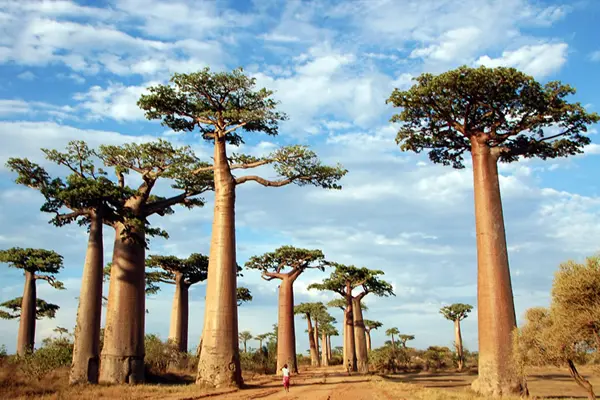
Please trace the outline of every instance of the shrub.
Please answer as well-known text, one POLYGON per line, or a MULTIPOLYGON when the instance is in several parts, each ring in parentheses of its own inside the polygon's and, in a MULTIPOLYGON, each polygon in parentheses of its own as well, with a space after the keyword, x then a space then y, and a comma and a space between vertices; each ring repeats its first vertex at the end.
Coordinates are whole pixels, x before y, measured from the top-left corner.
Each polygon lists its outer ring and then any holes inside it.
POLYGON ((156 334, 147 334, 145 337, 145 359, 144 359, 146 370, 153 374, 164 374, 171 365, 178 365, 182 357, 182 353, 180 353, 174 345, 169 342, 163 342, 156 334))
POLYGON ((0 362, 2 362, 6 360, 7 356, 7 350, 5 345, 3 344, 1 345, 0 346, 0 362))
POLYGON ((57 338, 47 338, 43 340, 43 344, 40 348, 21 357, 12 358, 12 362, 17 364, 21 372, 28 376, 32 377, 37 380, 39 380, 50 372, 58 368, 71 365, 73 354, 73 343, 69 337, 61 336, 57 338))

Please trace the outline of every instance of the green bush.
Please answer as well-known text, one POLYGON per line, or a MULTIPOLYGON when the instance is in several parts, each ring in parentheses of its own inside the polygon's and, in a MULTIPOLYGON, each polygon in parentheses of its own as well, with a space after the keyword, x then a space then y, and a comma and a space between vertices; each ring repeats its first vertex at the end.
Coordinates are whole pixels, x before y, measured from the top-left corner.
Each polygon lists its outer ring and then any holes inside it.
POLYGON ((1 345, 0 346, 0 362, 5 361, 8 355, 7 354, 7 350, 5 345, 3 344, 1 345))
POLYGON ((50 372, 58 368, 71 365, 73 354, 73 343, 69 337, 61 336, 57 338, 45 338, 42 345, 39 349, 29 353, 22 357, 16 356, 11 361, 17 364, 22 373, 35 379, 39 380, 50 372))
POLYGON ((164 342, 155 334, 147 334, 145 337, 145 359, 144 359, 146 370, 153 374, 164 374, 170 366, 178 365, 182 357, 182 355, 172 343, 164 342))

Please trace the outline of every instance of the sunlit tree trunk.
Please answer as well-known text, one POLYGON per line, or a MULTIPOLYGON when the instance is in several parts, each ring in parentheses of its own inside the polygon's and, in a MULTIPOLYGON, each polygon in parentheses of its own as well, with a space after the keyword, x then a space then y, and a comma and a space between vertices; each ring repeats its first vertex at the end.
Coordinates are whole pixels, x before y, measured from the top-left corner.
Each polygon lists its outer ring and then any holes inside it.
POLYGON ((487 396, 498 396, 524 392, 524 381, 511 366, 512 342, 512 332, 516 326, 516 322, 508 260, 506 240, 497 166, 497 156, 480 137, 471 139, 472 149, 478 269, 478 288, 477 292, 479 352, 479 375, 471 387, 477 392, 487 396))
POLYGON ((371 341, 370 330, 366 329, 365 330, 366 338, 366 342, 367 352, 371 351, 371 341))
POLYGON ((346 357, 344 361, 347 372, 353 372, 357 371, 357 364, 355 348, 355 340, 353 318, 353 307, 351 299, 347 299, 347 307, 345 313, 345 323, 346 321, 345 330, 346 357))
POLYGON ((318 366, 319 362, 316 344, 315 343, 314 330, 312 324, 311 318, 309 314, 306 314, 308 326, 309 346, 310 350, 311 360, 311 366, 318 366))
POLYGON ((593 390, 593 387, 589 381, 579 374, 573 361, 569 359, 567 362, 569 369, 570 374, 574 379, 579 386, 586 390, 587 394, 588 400, 596 400, 595 394, 593 390))
POLYGON ((331 360, 332 358, 331 340, 331 336, 328 336, 327 339, 327 349, 328 359, 331 360))
POLYGON ((172 307, 170 328, 169 335, 170 340, 180 352, 187 352, 188 346, 188 329, 189 307, 189 287, 184 278, 183 274, 178 271, 175 275, 175 290, 172 307))
POLYGON ((295 357, 296 353, 294 315, 293 280, 288 277, 282 279, 279 289, 278 335, 277 348, 277 373, 279 376, 285 363, 290 371, 296 373, 298 372, 295 357))
POLYGON ((95 212, 90 215, 90 225, 87 250, 82 276, 73 353, 73 359, 69 379, 70 384, 85 383, 98 383, 100 353, 100 334, 102 303, 103 269, 104 265, 103 252, 103 225, 102 216, 95 212))
POLYGON ((357 362, 357 371, 363 373, 368 373, 368 356, 365 329, 359 298, 353 298, 353 309, 355 346, 357 362))
POLYGON ((33 351, 35 339, 36 313, 36 288, 35 273, 25 270, 25 282, 21 306, 21 311, 17 343, 17 354, 20 356, 25 356, 29 351, 33 351))
POLYGON ((319 340, 319 335, 318 322, 315 318, 314 331, 313 331, 315 346, 317 362, 317 366, 321 365, 320 355, 319 340))
POLYGON ((327 349, 327 336, 325 332, 326 331, 322 331, 321 338, 321 362, 322 366, 329 366, 328 354, 327 349))
POLYGON ((343 350, 343 352, 342 365, 344 370, 347 370, 347 359, 348 361, 347 354, 346 331, 347 329, 346 312, 346 308, 345 310, 344 308, 343 313, 342 338, 343 350))
POLYGON ((235 182, 230 170, 226 153, 226 144, 224 138, 216 138, 214 148, 215 200, 209 261, 202 348, 198 366, 196 383, 210 387, 239 387, 243 384, 240 363, 238 340, 238 324, 236 290, 236 271, 235 208, 235 182))
POLYGON ((104 340, 101 356, 101 360, 99 381, 107 383, 126 383, 135 384, 144 382, 144 340, 145 308, 145 233, 131 225, 129 232, 124 236, 125 226, 119 222, 116 227, 109 291, 104 340))
POLYGON ((454 321, 455 329, 455 337, 456 347, 458 359, 458 371, 462 371, 464 364, 463 348, 460 322, 459 318, 454 321))

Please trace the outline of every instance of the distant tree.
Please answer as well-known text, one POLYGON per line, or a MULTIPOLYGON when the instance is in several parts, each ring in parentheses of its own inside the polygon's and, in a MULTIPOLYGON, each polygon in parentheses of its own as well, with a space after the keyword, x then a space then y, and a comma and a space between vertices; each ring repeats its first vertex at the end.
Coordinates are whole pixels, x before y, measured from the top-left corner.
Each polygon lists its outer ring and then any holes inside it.
POLYGON ((330 361, 332 357, 331 338, 333 336, 339 336, 339 332, 338 331, 332 324, 334 322, 321 326, 321 330, 326 336, 326 352, 328 360, 329 363, 329 359, 330 361))
POLYGON ((408 341, 416 339, 414 335, 406 334, 400 334, 398 335, 398 339, 399 341, 401 346, 406 349, 407 347, 406 343, 408 341))
POLYGON ((463 345, 462 341, 461 328, 460 322, 467 317, 472 310, 472 306, 467 304, 455 303, 449 306, 445 306, 440 309, 440 313, 447 319, 454 322, 455 330, 455 343, 458 360, 458 370, 462 371, 464 363, 463 345))
POLYGON ((375 330, 383 326, 382 322, 377 321, 367 320, 365 318, 364 322, 365 326, 365 330, 367 341, 367 350, 370 351, 372 347, 371 346, 371 338, 370 334, 371 330, 375 330))
POLYGON ((252 334, 248 331, 241 331, 239 335, 239 340, 243 342, 244 349, 244 353, 248 352, 247 351, 247 342, 253 338, 252 334))
MULTIPOLYGON (((23 301, 23 297, 19 297, 0 304, 1 307, 11 310, 11 313, 0 309, 0 318, 5 319, 16 319, 21 317, 21 308, 23 301)), ((35 319, 39 320, 43 318, 47 318, 51 319, 55 318, 56 312, 60 307, 55 304, 47 303, 44 299, 36 298, 36 315, 35 319)))
POLYGON ((392 347, 394 348, 396 347, 395 336, 400 334, 398 328, 394 327, 392 328, 390 328, 385 331, 386 336, 390 336, 391 338, 392 347))
POLYGON ((198 72, 187 74, 174 74, 171 79, 172 85, 159 85, 148 88, 149 94, 142 95, 138 103, 148 119, 162 120, 162 124, 176 131, 191 132, 198 128, 203 138, 214 145, 214 161, 212 166, 197 171, 214 171, 215 199, 215 211, 211 242, 209 273, 207 288, 204 335, 207 340, 202 344, 209 349, 201 353, 198 368, 197 383, 215 386, 240 386, 242 382, 237 334, 236 279, 234 268, 236 261, 235 228, 235 195, 237 186, 250 180, 267 187, 280 187, 294 183, 298 185, 312 185, 329 189, 341 189, 337 182, 348 172, 340 166, 327 166, 322 164, 315 153, 304 146, 291 146, 280 148, 264 158, 240 154, 228 155, 226 144, 236 145, 243 143, 242 130, 248 133, 260 132, 274 136, 278 134, 278 123, 286 119, 285 114, 277 111, 277 102, 271 98, 272 92, 266 89, 255 90, 255 79, 246 76, 241 68, 228 72, 211 72, 208 67, 198 72), (274 181, 256 175, 234 176, 231 171, 256 168, 265 165, 271 165, 278 176, 274 181))
POLYGON ((591 139, 584 135, 588 125, 598 122, 600 117, 597 113, 588 113, 580 103, 568 103, 566 97, 576 92, 573 88, 556 81, 540 84, 533 78, 513 68, 462 67, 436 76, 426 72, 415 79, 416 83, 406 91, 395 89, 387 102, 403 109, 390 120, 402 124, 396 139, 402 150, 416 152, 427 151, 432 162, 464 169, 463 155, 470 151, 473 166, 478 264, 478 288, 479 376, 472 386, 474 390, 488 396, 498 393, 523 393, 522 379, 509 370, 511 366, 503 361, 510 357, 512 344, 511 333, 516 324, 509 268, 497 162, 517 162, 520 157, 548 159, 579 154, 591 139))
MULTIPOLYGON (((335 307, 341 309, 343 313, 343 327, 342 331, 343 341, 343 354, 342 359, 345 360, 347 359, 346 354, 346 324, 347 326, 346 319, 346 303, 347 305, 346 299, 342 298, 337 298, 332 300, 327 303, 327 307, 335 307)), ((365 304, 361 302, 361 311, 368 311, 368 307, 365 304)))
POLYGON ((293 285, 297 278, 307 269, 315 268, 323 271, 327 264, 321 250, 313 250, 297 248, 290 246, 282 246, 274 251, 263 254, 265 255, 251 257, 245 265, 246 268, 260 270, 262 278, 269 281, 275 279, 280 280, 279 291, 279 309, 278 320, 279 332, 277 356, 277 373, 281 375, 281 370, 286 363, 294 374, 298 372, 296 361, 296 344, 294 320, 294 302, 293 285))
POLYGON ((244 287, 238 287, 236 291, 236 293, 237 305, 240 306, 244 303, 249 302, 253 300, 253 297, 250 290, 248 288, 244 287))
POLYGON ((329 366, 328 338, 327 332, 334 329, 332 324, 336 322, 336 319, 327 312, 325 307, 323 307, 321 312, 316 314, 315 333, 315 342, 318 342, 319 338, 319 332, 321 337, 321 366, 329 366))
POLYGON ((25 278, 25 285, 23 295, 21 299, 19 328, 17 340, 17 354, 22 357, 34 349, 35 333, 35 322, 38 315, 38 305, 36 291, 36 282, 39 280, 44 280, 53 287, 60 290, 64 289, 64 284, 56 279, 56 275, 63 267, 63 257, 57 253, 51 250, 27 248, 14 247, 6 250, 0 250, 0 263, 6 263, 10 267, 23 270, 25 278))
POLYGON ((307 332, 309 340, 309 350, 311 357, 311 366, 319 366, 320 362, 318 348, 318 337, 315 333, 315 330, 313 324, 313 320, 326 309, 322 302, 316 302, 314 303, 302 303, 294 307, 294 313, 301 315, 307 320, 308 328, 307 332))
POLYGON ((269 338, 271 334, 272 333, 266 333, 262 334, 254 336, 254 339, 258 341, 259 341, 259 347, 261 350, 262 351, 263 346, 263 342, 269 338))

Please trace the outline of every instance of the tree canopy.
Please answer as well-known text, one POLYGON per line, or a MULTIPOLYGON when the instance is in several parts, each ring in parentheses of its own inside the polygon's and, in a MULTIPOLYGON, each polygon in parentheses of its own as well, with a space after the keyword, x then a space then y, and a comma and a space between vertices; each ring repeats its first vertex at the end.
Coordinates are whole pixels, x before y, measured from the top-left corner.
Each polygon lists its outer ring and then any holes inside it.
POLYGON ((581 153, 584 146, 590 143, 589 137, 583 135, 587 130, 587 125, 598 122, 600 117, 597 113, 588 113, 580 103, 570 103, 565 99, 576 92, 574 88, 556 81, 552 81, 542 85, 533 78, 513 68, 499 67, 495 68, 464 66, 438 75, 425 73, 414 79, 417 83, 404 92, 396 88, 386 102, 402 108, 401 112, 392 117, 391 122, 402 123, 396 139, 402 150, 419 153, 426 149, 432 162, 464 169, 463 154, 471 149, 471 142, 476 138, 491 148, 502 162, 512 162, 518 160, 519 156, 528 157, 551 158, 562 157, 581 153))
POLYGON ((460 321, 466 318, 473 308, 473 306, 467 304, 459 303, 455 303, 450 305, 442 307, 439 312, 447 319, 451 321, 460 321))
POLYGON ((404 334, 399 334, 398 337, 398 339, 402 345, 403 346, 405 346, 407 342, 408 341, 416 339, 414 335, 404 334))
POLYGON ((294 307, 294 314, 301 314, 304 319, 310 318, 314 319, 319 315, 326 312, 326 308, 322 302, 311 302, 309 303, 301 303, 295 306, 294 307))
MULTIPOLYGON (((15 319, 20 318, 21 314, 22 297, 17 297, 17 298, 10 300, 0 304, 0 308, 1 307, 11 310, 11 313, 0 309, 0 318, 5 319, 15 319)), ((55 304, 49 303, 37 297, 36 302, 36 319, 39 320, 43 318, 47 318, 52 319, 55 317, 56 313, 60 307, 55 304)))
POLYGON ((289 278, 295 280, 301 273, 310 268, 314 268, 323 271, 327 263, 321 250, 313 250, 298 248, 291 246, 282 246, 274 251, 266 253, 261 256, 253 256, 246 262, 245 267, 249 269, 261 270, 261 277, 266 280, 289 278))
POLYGON ((146 274, 150 275, 152 283, 159 283, 175 284, 177 275, 181 275, 186 285, 190 286, 198 282, 203 281, 207 278, 208 270, 208 257, 198 253, 192 253, 188 258, 184 259, 173 256, 150 255, 146 260, 146 267, 152 271, 146 274), (162 271, 154 271, 159 268, 162 271))
POLYGON ((383 326, 382 322, 365 319, 364 322, 365 327, 367 331, 375 330, 383 326))
MULTIPOLYGON (((345 310, 347 304, 345 299, 341 298, 337 298, 332 300, 327 303, 327 307, 336 307, 342 309, 340 310, 345 310)), ((361 310, 365 311, 368 310, 368 306, 361 302, 361 310)))
MULTIPOLYGON (((240 130, 247 132, 260 132, 274 136, 278 134, 279 123, 287 118, 285 114, 276 110, 278 103, 271 97, 273 92, 264 88, 256 90, 255 79, 244 74, 243 69, 239 68, 229 72, 211 72, 208 67, 198 72, 186 74, 175 73, 170 80, 171 85, 158 85, 147 88, 149 93, 141 96, 137 104, 144 111, 147 118, 151 120, 161 120, 163 125, 177 131, 191 131, 198 128, 206 140, 213 141, 217 138, 233 145, 238 145, 244 143, 240 130)), ((234 178, 237 185, 251 180, 265 186, 281 186, 293 183, 300 185, 313 185, 331 189, 341 189, 337 182, 348 172, 339 165, 331 167, 322 164, 314 152, 307 147, 298 145, 279 148, 265 157, 257 157, 241 154, 234 154, 228 159, 230 170, 255 168, 264 165, 271 165, 278 175, 276 179, 270 180, 254 175, 250 175, 234 178)), ((210 171, 213 167, 204 168, 200 167, 195 172, 210 171)))
POLYGON ((237 302, 238 306, 240 306, 244 303, 252 301, 253 297, 250 290, 248 288, 244 287, 237 287, 236 294, 237 302))
POLYGON ((389 283, 378 278, 378 274, 383 276, 384 272, 379 270, 371 270, 365 267, 359 268, 336 263, 331 263, 335 268, 331 275, 320 283, 309 284, 308 289, 325 290, 333 291, 344 297, 348 296, 352 296, 352 290, 358 287, 362 287, 362 292, 355 297, 361 299, 368 294, 372 293, 378 296, 385 296, 394 295, 392 286, 389 283))
POLYGON ((6 250, 0 250, 0 262, 7 263, 9 267, 21 269, 34 274, 34 278, 47 281, 53 287, 59 289, 64 289, 63 283, 57 280, 54 275, 58 273, 63 267, 63 257, 54 251, 42 249, 26 248, 14 247, 6 250))
POLYGON ((394 327, 390 328, 385 331, 386 336, 399 335, 399 331, 398 328, 394 327))

